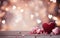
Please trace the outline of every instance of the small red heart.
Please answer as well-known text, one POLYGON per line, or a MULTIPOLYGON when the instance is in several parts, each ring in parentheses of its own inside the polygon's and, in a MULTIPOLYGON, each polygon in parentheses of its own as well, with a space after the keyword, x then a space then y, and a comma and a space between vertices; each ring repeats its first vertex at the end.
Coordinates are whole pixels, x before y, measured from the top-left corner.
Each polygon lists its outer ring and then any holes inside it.
POLYGON ((55 28, 55 23, 51 22, 49 23, 44 23, 43 26, 44 31, 48 33, 49 34, 53 31, 51 30, 55 28))

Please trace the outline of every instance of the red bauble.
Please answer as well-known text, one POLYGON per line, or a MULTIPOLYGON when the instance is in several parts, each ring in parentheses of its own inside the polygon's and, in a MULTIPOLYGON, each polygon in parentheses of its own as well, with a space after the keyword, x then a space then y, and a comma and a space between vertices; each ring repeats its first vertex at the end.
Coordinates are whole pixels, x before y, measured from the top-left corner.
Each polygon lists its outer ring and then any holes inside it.
POLYGON ((51 22, 49 23, 44 23, 43 26, 44 31, 48 33, 49 34, 53 31, 51 30, 55 28, 55 23, 51 22))
POLYGON ((34 27, 31 32, 31 34, 37 34, 37 32, 36 32, 39 28, 38 27, 34 27))
POLYGON ((37 29, 36 32, 38 34, 40 34, 41 30, 42 29, 37 29))
POLYGON ((59 27, 55 27, 52 31, 52 33, 56 35, 59 34, 60 28, 59 27))
POLYGON ((33 34, 36 34, 36 30, 32 31, 29 33, 33 34))
POLYGON ((59 35, 59 29, 60 28, 56 27, 52 30, 53 34, 57 35, 58 33, 59 35))

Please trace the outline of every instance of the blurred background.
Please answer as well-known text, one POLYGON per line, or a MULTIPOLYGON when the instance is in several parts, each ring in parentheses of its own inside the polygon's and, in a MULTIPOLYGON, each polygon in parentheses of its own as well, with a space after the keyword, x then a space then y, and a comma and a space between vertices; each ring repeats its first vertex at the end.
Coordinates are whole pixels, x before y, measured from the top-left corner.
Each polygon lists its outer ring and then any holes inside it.
POLYGON ((31 31, 33 27, 39 26, 38 27, 42 28, 42 24, 46 22, 46 23, 51 22, 55 22, 57 27, 60 27, 60 0, 0 0, 0 31, 31 31))

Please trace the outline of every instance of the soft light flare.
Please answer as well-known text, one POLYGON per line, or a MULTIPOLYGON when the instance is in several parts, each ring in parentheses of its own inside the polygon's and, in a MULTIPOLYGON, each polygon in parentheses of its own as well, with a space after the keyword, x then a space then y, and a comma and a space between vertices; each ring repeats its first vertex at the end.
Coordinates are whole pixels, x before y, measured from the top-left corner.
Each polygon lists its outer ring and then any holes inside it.
POLYGON ((53 16, 52 15, 48 15, 49 18, 51 19, 53 16))
POLYGON ((16 9, 16 7, 17 6, 13 5, 12 9, 16 9))

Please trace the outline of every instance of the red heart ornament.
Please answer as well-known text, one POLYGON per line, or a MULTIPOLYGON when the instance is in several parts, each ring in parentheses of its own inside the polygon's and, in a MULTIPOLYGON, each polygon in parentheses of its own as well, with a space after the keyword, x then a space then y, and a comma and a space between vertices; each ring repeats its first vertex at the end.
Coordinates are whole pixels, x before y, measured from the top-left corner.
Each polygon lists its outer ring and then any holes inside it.
POLYGON ((55 23, 51 22, 49 23, 44 23, 43 26, 44 31, 48 33, 49 34, 53 31, 51 30, 55 28, 55 23))

